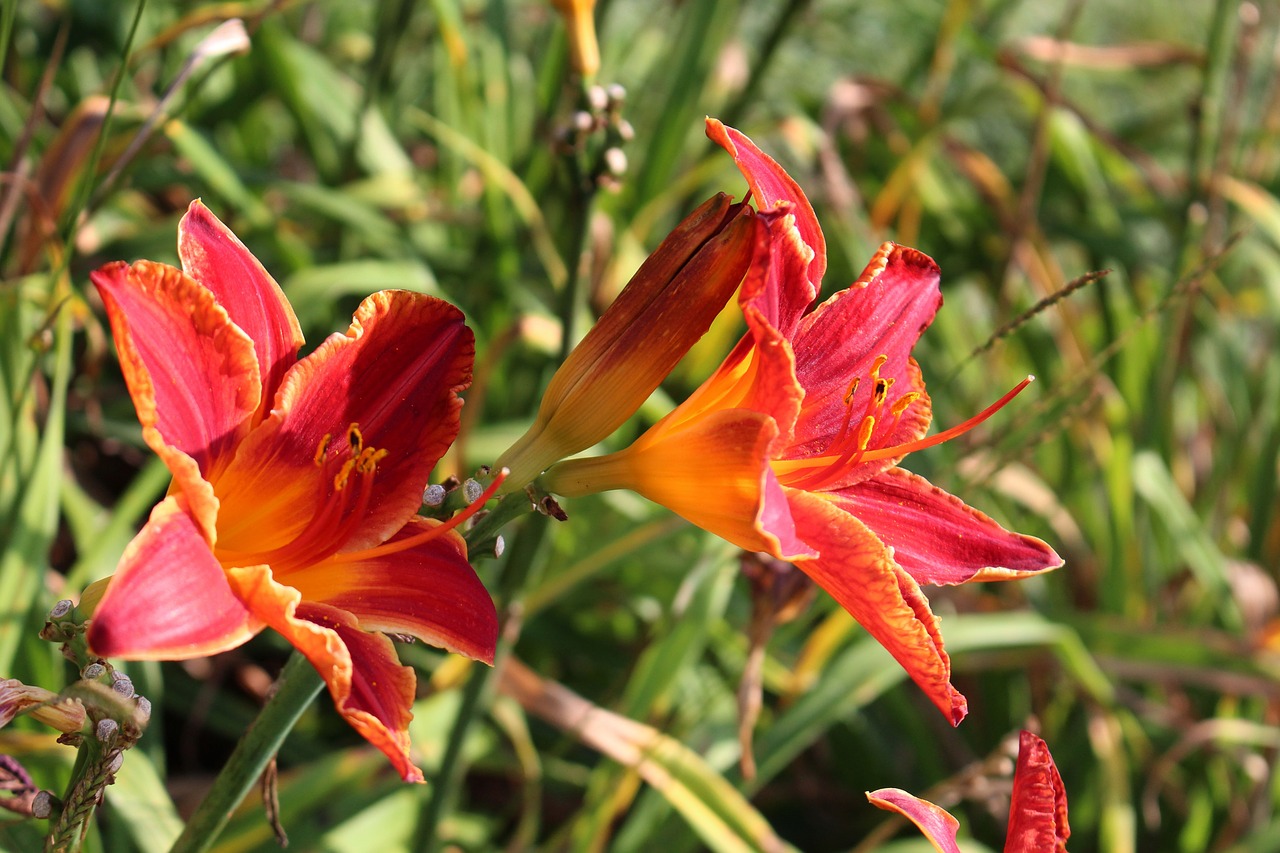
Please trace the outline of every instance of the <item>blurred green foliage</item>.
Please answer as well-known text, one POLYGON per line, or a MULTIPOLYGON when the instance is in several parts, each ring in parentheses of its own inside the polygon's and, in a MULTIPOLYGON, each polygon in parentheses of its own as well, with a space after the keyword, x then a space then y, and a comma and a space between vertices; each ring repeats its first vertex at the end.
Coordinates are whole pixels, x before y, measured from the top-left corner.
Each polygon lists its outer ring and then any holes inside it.
MULTIPOLYGON (((1051 746, 1069 791, 1073 851, 1280 851, 1276 756, 1280 746, 1280 516, 1276 490, 1280 444, 1280 100, 1276 6, 1243 2, 816 0, 599 2, 602 84, 621 84, 633 140, 571 133, 585 90, 570 74, 561 19, 540 0, 186 3, 8 2, 3 6, 0 120, 0 673, 56 690, 69 677, 54 649, 35 635, 50 604, 111 573, 124 545, 166 485, 165 470, 146 452, 87 271, 112 259, 175 261, 175 224, 191 198, 203 197, 284 285, 313 344, 345 322, 362 295, 387 286, 434 293, 462 306, 477 334, 479 358, 458 451, 440 477, 491 462, 529 422, 566 334, 577 336, 678 218, 713 191, 744 191, 730 160, 702 138, 704 114, 739 127, 786 166, 812 198, 830 245, 829 293, 851 281, 882 239, 914 244, 940 261, 946 304, 917 350, 941 425, 956 424, 1032 371, 1040 381, 986 428, 910 459, 907 465, 1013 528, 1054 542, 1067 566, 1024 583, 930 591, 972 715, 952 731, 887 656, 824 596, 769 643, 754 781, 738 774, 735 693, 746 655, 750 598, 732 549, 626 493, 576 501, 544 537, 518 528, 506 556, 479 566, 491 575, 517 555, 526 565, 516 657, 597 706, 649 727, 650 758, 674 783, 663 786, 489 691, 459 753, 467 776, 442 817, 441 837, 456 849, 749 850, 923 849, 864 801, 862 791, 892 785, 929 797, 963 817, 965 835, 999 848, 1008 804, 1007 736, 1035 724, 1051 746), (244 17, 253 45, 245 55, 205 62, 160 101, 214 23, 244 17), (597 182, 604 146, 622 144, 627 171, 597 182)), ((159 850, 253 715, 286 650, 267 634, 213 661, 126 667, 156 709, 152 730, 110 790, 89 850, 159 850)), ((408 850, 432 788, 408 788, 321 700, 280 752, 280 814, 294 850, 408 850)), ((460 668, 432 649, 408 647, 403 656, 431 676, 412 731, 429 779, 439 766, 461 701, 460 668)), ((702 380, 738 333, 727 317, 614 441, 618 447, 702 380)), ((0 732, 0 746, 50 789, 65 782, 71 753, 23 719, 0 732)), ((247 803, 216 850, 275 850, 260 802, 247 803)), ((0 847, 36 849, 42 824, 0 817, 0 847)))

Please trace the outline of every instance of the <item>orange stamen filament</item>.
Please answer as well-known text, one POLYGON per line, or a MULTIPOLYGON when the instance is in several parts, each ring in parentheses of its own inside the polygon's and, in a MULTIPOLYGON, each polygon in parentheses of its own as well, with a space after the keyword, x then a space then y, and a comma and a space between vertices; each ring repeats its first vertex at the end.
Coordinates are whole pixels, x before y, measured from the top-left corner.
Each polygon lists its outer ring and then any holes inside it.
MULTIPOLYGON (((775 472, 785 484, 811 491, 823 489, 835 482, 856 466, 864 463, 896 458, 948 441, 976 427, 1006 405, 1035 379, 1029 375, 998 400, 974 416, 959 424, 935 435, 898 445, 868 449, 876 423, 874 412, 883 406, 887 392, 887 383, 879 378, 865 415, 859 422, 852 446, 845 447, 840 453, 793 460, 779 460, 773 464, 775 472)), ((908 408, 920 397, 920 392, 908 392, 888 407, 893 419, 884 436, 891 436, 908 408)), ((847 414, 845 422, 831 446, 840 447, 846 442, 849 418, 847 414)))
POLYGON ((864 462, 896 457, 938 445, 969 431, 989 418, 1013 399, 1035 379, 1034 375, 1029 375, 993 404, 967 420, 940 433, 901 445, 869 451, 861 458, 864 462))
POLYGON ((383 557, 411 549, 434 539, 468 520, 486 504, 496 493, 509 474, 509 469, 504 468, 496 473, 494 480, 476 500, 447 520, 421 533, 371 548, 358 551, 347 552, 335 555, 332 560, 336 562, 354 562, 383 557))

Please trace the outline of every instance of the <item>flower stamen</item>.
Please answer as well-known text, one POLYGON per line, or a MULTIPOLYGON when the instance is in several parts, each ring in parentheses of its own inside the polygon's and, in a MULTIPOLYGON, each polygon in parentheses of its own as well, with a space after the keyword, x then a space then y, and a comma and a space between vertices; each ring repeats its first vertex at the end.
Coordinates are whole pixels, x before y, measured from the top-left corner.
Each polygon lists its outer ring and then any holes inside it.
POLYGON ((444 533, 457 527, 475 515, 497 492, 509 474, 509 469, 503 467, 495 475, 493 482, 482 492, 478 498, 452 517, 418 534, 371 548, 334 555, 331 559, 336 562, 354 562, 383 557, 413 548, 438 537, 444 533))
MULTIPOLYGON (((792 460, 778 460, 773 463, 774 472, 784 484, 811 491, 821 490, 845 477, 850 470, 863 463, 899 458, 912 452, 937 445, 956 437, 976 427, 1008 403, 1034 380, 1034 376, 1029 376, 991 405, 962 423, 934 435, 897 445, 873 448, 869 447, 877 421, 876 414, 885 408, 893 378, 880 378, 877 374, 883 357, 877 357, 870 375, 876 384, 863 416, 849 441, 851 414, 847 411, 841 428, 829 446, 829 452, 821 456, 792 460)), ((904 394, 888 406, 888 413, 892 418, 883 436, 892 436, 905 413, 922 395, 917 390, 904 394)), ((850 404, 857 385, 856 379, 845 397, 846 406, 850 404)))

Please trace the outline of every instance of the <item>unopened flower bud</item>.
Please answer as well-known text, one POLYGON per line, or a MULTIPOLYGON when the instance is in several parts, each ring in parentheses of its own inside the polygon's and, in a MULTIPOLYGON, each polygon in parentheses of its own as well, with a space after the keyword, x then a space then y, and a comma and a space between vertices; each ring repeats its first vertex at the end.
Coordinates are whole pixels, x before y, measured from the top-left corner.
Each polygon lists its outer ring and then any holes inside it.
POLYGON ((105 743, 115 737, 119 730, 119 724, 116 720, 109 718, 104 718, 98 722, 95 728, 95 737, 101 742, 105 743))
POLYGON ((551 0, 553 6, 561 13, 567 29, 572 65, 575 71, 584 78, 592 78, 599 69, 599 52, 594 21, 594 12, 595 0, 551 0))
POLYGON ((429 507, 439 507, 444 503, 447 493, 447 491, 444 486, 437 484, 431 484, 424 489, 422 497, 422 503, 429 507))
POLYGON ((624 151, 617 147, 611 147, 605 150, 603 156, 606 167, 611 174, 615 176, 621 176, 626 173, 628 163, 626 155, 624 151))
POLYGON ((74 605, 72 601, 68 599, 64 599, 56 602, 49 612, 47 617, 50 621, 62 618, 68 614, 73 609, 74 605))
POLYGON ((635 137, 634 127, 627 120, 619 119, 615 126, 618 136, 623 141, 632 141, 635 137))
POLYGON ((592 85, 587 90, 586 95, 586 99, 591 109, 597 112, 603 112, 609 105, 609 97, 604 87, 597 85, 592 85))
POLYGON ((572 120, 574 128, 580 133, 585 134, 590 132, 595 127, 595 119, 589 112, 583 111, 578 111, 574 113, 572 120))
POLYGON ((109 774, 113 775, 117 774, 122 767, 124 762, 124 751, 117 751, 112 757, 106 768, 109 774))
POLYGON ((505 550, 505 539, 499 534, 495 539, 493 548, 494 558, 501 557, 505 550))
POLYGON ((758 221, 752 209, 720 193, 695 210, 667 236, 553 376, 531 429, 500 457, 497 464, 512 469, 502 491, 521 490, 552 463, 586 449, 608 436, 635 412, 709 326, 740 283, 751 262, 756 242, 758 221))
POLYGON ((38 819, 48 819, 53 814, 55 799, 52 793, 46 790, 42 790, 35 794, 31 804, 31 810, 32 816, 38 819))
POLYGON ((99 662, 93 662, 85 667, 81 674, 83 679, 88 680, 96 680, 102 677, 106 672, 106 666, 99 662))
POLYGON ((485 490, 485 486, 473 478, 469 478, 463 482, 463 495, 467 504, 473 503, 481 497, 485 490))
POLYGON ((117 671, 112 673, 112 680, 111 687, 113 691, 123 697, 128 698, 134 695, 135 689, 131 679, 123 673, 117 671))

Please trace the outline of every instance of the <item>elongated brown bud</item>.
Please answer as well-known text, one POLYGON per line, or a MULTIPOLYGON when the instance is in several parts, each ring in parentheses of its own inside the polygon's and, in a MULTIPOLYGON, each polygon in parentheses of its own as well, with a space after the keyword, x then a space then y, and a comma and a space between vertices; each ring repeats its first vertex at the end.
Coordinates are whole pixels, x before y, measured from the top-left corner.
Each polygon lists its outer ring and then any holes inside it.
POLYGON ((632 415, 708 328, 741 281, 751 261, 758 222, 753 210, 745 204, 735 204, 724 194, 716 194, 677 226, 640 268, 615 301, 572 352, 550 382, 535 421, 527 433, 500 457, 496 465, 512 469, 506 490, 523 487, 554 462, 581 451, 606 438, 632 415))

